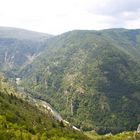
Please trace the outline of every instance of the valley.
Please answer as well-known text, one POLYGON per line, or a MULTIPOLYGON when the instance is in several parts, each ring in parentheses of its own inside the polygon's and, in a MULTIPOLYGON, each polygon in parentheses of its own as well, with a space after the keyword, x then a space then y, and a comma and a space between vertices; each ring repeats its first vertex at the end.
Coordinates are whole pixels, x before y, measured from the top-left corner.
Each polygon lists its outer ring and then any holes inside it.
POLYGON ((7 139, 12 132, 12 136, 18 139, 22 133, 21 131, 26 132, 28 136, 22 139, 30 138, 28 139, 45 139, 50 136, 50 139, 63 139, 84 140, 88 139, 107 140, 125 140, 130 139, 137 140, 140 138, 138 133, 136 131, 140 121, 140 37, 140 30, 116 29, 111 29, 98 31, 78 30, 67 32, 57 36, 13 28, 6 28, 0 27, 0 72, 2 76, 0 85, 1 93, 1 103, 3 104, 7 103, 8 108, 4 107, 1 111, 1 125, 4 121, 8 127, 0 127, 11 132, 2 136, 2 129, 0 129, 0 138, 7 139), (25 115, 23 118, 24 111, 30 115, 37 114, 42 121, 41 127, 35 118, 26 122, 25 128, 23 127, 25 122, 19 119, 28 120, 25 115), (10 104, 16 109, 18 113, 12 112, 10 104), (37 129, 29 121, 35 122, 37 129), (48 128, 46 128, 47 123, 53 123, 48 128), (14 128, 13 124, 17 124, 16 129, 14 128), (44 132, 43 128, 48 130, 44 132), (33 108, 30 110, 26 109, 28 108, 33 108), (6 115, 8 111, 9 116, 6 115), (10 119, 6 120, 8 116, 10 119))

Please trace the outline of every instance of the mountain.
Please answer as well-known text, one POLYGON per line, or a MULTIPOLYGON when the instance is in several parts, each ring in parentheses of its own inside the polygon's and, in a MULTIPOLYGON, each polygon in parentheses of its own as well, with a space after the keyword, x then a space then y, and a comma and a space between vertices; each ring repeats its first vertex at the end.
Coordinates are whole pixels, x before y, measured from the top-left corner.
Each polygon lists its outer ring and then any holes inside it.
POLYGON ((69 127, 64 126, 64 124, 55 120, 48 112, 42 111, 40 110, 30 102, 22 98, 21 97, 20 93, 16 92, 14 88, 10 86, 2 76, 0 78, 0 139, 3 140, 20 140, 18 139, 27 140, 47 140, 45 139, 54 140, 82 140, 88 140, 90 139, 82 134, 84 133, 75 130, 69 127))
POLYGON ((37 98, 42 99, 50 103, 55 109, 61 113, 64 118, 78 127, 84 130, 95 130, 99 133, 107 133, 109 132, 116 133, 128 130, 135 130, 140 121, 140 45, 140 30, 114 29, 107 29, 109 30, 93 31, 83 31, 79 30, 71 31, 55 37, 48 39, 46 44, 46 48, 40 56, 21 70, 18 76, 22 77, 22 83, 21 85, 25 87, 25 91, 37 98))
POLYGON ((18 28, 8 27, 0 27, 0 37, 5 38, 12 38, 20 40, 31 40, 36 41, 36 39, 39 40, 48 38, 52 36, 52 35, 44 33, 43 33, 32 31, 27 30, 18 28))
POLYGON ((52 35, 41 33, 30 31, 22 29, 7 27, 0 27, 0 70, 6 73, 10 76, 11 76, 15 73, 12 73, 16 71, 30 63, 37 57, 44 48, 44 45, 47 39, 51 37, 52 37, 52 35))
MULTIPOLYGON (((44 140, 48 139, 53 140, 109 140, 107 139, 114 140, 129 140, 127 139, 139 140, 140 136, 139 133, 133 132, 125 132, 115 135, 109 134, 103 135, 99 135, 94 131, 88 132, 84 132, 84 134, 81 132, 75 130, 70 126, 66 126, 64 123, 56 121, 48 111, 37 108, 30 100, 28 96, 21 94, 23 93, 16 92, 14 88, 8 83, 4 77, 0 76, 0 139, 5 140, 13 139, 16 140, 22 139, 23 140, 44 140), (88 137, 84 136, 87 135, 88 137), (25 98, 23 97, 26 96, 25 98)), ((41 107, 38 101, 36 99, 36 104, 37 104, 41 107)))

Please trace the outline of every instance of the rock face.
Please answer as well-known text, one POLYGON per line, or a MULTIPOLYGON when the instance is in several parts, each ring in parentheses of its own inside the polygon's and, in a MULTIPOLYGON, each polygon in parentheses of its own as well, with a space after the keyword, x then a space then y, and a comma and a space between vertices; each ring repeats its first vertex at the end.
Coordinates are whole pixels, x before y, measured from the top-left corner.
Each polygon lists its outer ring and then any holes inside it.
POLYGON ((140 124, 139 124, 137 129, 137 133, 140 133, 140 124))

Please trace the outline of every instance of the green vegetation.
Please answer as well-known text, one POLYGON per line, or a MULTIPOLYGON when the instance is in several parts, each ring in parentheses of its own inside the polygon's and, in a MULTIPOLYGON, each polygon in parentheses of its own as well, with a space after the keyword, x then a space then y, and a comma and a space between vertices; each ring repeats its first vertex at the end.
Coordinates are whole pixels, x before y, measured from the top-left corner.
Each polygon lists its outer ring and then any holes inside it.
POLYGON ((36 32, 20 29, 16 28, 0 27, 0 71, 3 71, 10 78, 16 75, 17 71, 24 67, 28 64, 32 62, 40 53, 44 48, 44 45, 47 39, 51 37, 51 35, 36 32))
POLYGON ((140 134, 135 132, 125 132, 114 135, 111 134, 111 133, 104 135, 98 135, 96 132, 92 131, 90 132, 85 132, 85 134, 89 137, 94 140, 139 140, 140 138, 140 134))
POLYGON ((18 94, 21 94, 15 92, 14 88, 9 85, 4 78, 0 77, 0 139, 3 140, 48 140, 46 139, 53 140, 85 140, 89 139, 80 132, 76 131, 68 127, 64 127, 64 125, 63 124, 56 121, 48 114, 46 114, 40 111, 34 106, 27 102, 19 98, 18 99, 18 94))
MULTIPOLYGON (((55 131, 52 124, 42 120, 44 115, 41 112, 39 114, 34 112, 39 112, 31 103, 16 98, 12 93, 20 89, 25 89, 25 93, 31 94, 33 97, 45 100, 49 103, 62 115, 64 119, 70 122, 80 128, 87 131, 94 130, 101 134, 108 133, 116 133, 124 131, 129 131, 136 130, 137 126, 140 122, 140 40, 140 30, 113 29, 98 31, 72 31, 49 39, 50 35, 43 34, 12 28, 0 28, 0 71, 4 73, 12 82, 18 77, 22 79, 22 83, 15 89, 10 86, 5 82, 0 83, 1 92, 1 99, 3 110, 0 107, 0 116, 2 124, 8 124, 6 128, 2 127, 2 134, 10 132, 12 136, 17 132, 19 136, 22 132, 31 135, 28 137, 45 137, 43 128, 53 128, 49 131, 55 131), (37 118, 41 118, 43 124, 38 125, 37 118), (35 119, 35 129, 31 122, 34 122, 35 119)), ((71 134, 71 130, 61 127, 59 123, 55 122, 56 129, 60 132, 63 130, 66 137, 65 132, 69 131, 71 134)), ((50 119, 49 122, 53 122, 55 121, 46 116, 44 118, 50 119)))
POLYGON ((31 64, 21 70, 19 74, 23 79, 22 87, 23 85, 26 91, 36 97, 47 101, 67 120, 84 130, 95 130, 101 134, 110 132, 115 133, 126 131, 136 130, 137 126, 140 122, 140 72, 140 30, 111 29, 110 30, 96 31, 72 31, 53 38, 49 39, 46 45, 48 46, 42 54, 31 64))

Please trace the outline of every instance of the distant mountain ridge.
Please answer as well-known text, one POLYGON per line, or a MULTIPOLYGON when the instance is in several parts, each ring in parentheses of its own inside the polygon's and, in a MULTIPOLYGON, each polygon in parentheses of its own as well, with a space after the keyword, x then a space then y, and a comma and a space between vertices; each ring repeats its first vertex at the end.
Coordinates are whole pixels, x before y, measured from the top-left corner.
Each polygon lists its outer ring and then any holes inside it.
POLYGON ((42 33, 40 33, 27 30, 17 28, 5 27, 0 27, 0 66, 2 71, 10 71, 14 70, 15 71, 20 69, 20 68, 25 66, 33 61, 41 52, 46 46, 45 44, 46 40, 52 37, 53 36, 48 34, 42 33))
POLYGON ((23 39, 29 40, 33 40, 38 39, 36 40, 43 39, 44 39, 52 37, 53 35, 48 34, 44 33, 37 32, 24 29, 17 28, 11 27, 1 27, 0 25, 0 37, 5 38, 15 38, 21 40, 25 40, 23 39))

